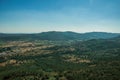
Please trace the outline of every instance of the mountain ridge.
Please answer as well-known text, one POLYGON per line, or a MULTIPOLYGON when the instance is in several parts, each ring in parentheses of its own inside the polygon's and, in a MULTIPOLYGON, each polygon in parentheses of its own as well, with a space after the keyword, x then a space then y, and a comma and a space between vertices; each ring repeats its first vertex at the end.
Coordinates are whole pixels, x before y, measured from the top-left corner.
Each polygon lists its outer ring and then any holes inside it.
POLYGON ((24 40, 22 39, 29 40, 54 40, 52 41, 57 40, 83 40, 98 39, 106 39, 113 38, 119 36, 120 36, 120 33, 115 33, 101 32, 92 32, 82 33, 78 33, 70 31, 60 32, 62 31, 47 31, 49 32, 34 33, 27 34, 21 33, 17 34, 9 33, 11 34, 7 33, 0 33, 0 40, 24 40))

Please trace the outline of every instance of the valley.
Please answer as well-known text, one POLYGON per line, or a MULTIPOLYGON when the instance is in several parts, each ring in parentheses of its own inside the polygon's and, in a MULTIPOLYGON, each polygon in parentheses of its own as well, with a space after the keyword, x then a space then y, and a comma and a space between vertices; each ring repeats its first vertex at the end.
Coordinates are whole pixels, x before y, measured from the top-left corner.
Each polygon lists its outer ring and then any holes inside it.
MULTIPOLYGON (((119 77, 120 71, 120 37, 113 37, 104 39, 102 38, 99 39, 95 37, 93 38, 83 40, 75 39, 67 39, 63 40, 63 37, 58 40, 53 40, 54 38, 49 37, 51 38, 44 40, 42 40, 43 38, 36 39, 28 37, 23 40, 19 39, 20 38, 16 38, 13 35, 11 40, 11 36, 2 36, 0 40, 0 80, 120 80, 120 75, 119 77)), ((51 34, 50 33, 48 34, 53 36, 51 37, 56 37, 51 34)), ((69 36, 71 35, 70 33, 69 36)))

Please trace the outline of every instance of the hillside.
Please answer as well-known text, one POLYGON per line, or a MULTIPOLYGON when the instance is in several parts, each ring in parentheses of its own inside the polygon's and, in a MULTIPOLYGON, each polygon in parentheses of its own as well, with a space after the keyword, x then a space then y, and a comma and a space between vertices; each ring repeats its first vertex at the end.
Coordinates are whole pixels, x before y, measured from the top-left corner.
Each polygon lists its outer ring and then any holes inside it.
POLYGON ((10 40, 53 40, 51 41, 60 40, 82 40, 97 39, 105 39, 112 38, 116 37, 120 35, 119 33, 112 33, 100 32, 96 32, 82 33, 77 33, 68 31, 66 32, 61 32, 52 31, 48 32, 45 32, 33 34, 5 34, 1 33, 0 36, 0 40, 5 40, 3 41, 10 40))
POLYGON ((116 37, 120 35, 119 33, 113 33, 101 32, 87 32, 89 33, 84 33, 81 37, 81 38, 89 40, 87 39, 107 39, 116 37))
MULTIPOLYGON (((51 41, 47 40, 23 41, 5 41, 0 43, 0 80, 49 80, 115 80, 113 79, 118 80, 120 79, 119 75, 120 73, 120 40, 119 36, 114 38, 108 39, 94 39, 82 41, 75 41, 77 40, 69 41, 51 41)), ((55 32, 49 32, 53 34, 57 34, 55 32)), ((41 33, 45 35, 47 34, 45 33, 41 33)), ((60 34, 62 33, 57 33, 60 34)))

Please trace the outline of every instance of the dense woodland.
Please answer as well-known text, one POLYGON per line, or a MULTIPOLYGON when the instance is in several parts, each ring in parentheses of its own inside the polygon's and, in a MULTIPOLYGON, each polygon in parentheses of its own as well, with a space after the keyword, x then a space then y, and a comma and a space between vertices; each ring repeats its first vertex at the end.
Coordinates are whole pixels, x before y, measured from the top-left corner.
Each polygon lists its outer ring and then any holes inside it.
MULTIPOLYGON (((0 80, 120 80, 120 37, 114 37, 116 38, 103 39, 99 39, 79 40, 53 40, 28 40, 30 39, 24 40, 15 40, 17 39, 9 40, 0 40, 0 80)), ((4 37, 0 38, 3 39, 3 38, 4 37)))

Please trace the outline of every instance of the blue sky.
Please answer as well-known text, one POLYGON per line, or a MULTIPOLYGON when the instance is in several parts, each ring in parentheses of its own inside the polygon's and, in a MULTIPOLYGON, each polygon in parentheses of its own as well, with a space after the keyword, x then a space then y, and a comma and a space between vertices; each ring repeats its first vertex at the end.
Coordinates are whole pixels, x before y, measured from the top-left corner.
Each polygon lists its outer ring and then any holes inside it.
POLYGON ((47 31, 72 31, 81 33, 84 32, 98 31, 105 32, 115 32, 120 33, 120 0, 0 0, 0 32, 9 33, 37 33, 47 31))

